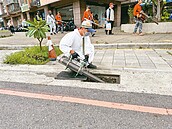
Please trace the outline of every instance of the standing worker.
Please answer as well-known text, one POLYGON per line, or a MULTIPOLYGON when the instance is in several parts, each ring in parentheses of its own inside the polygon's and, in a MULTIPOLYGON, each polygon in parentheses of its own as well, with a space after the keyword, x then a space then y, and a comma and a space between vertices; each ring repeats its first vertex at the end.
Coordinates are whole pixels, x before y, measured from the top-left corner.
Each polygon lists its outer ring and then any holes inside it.
POLYGON ((47 20, 48 25, 49 23, 50 30, 50 34, 53 35, 53 33, 56 34, 56 28, 55 19, 53 15, 51 10, 48 11, 47 20))
POLYGON ((134 7, 133 13, 135 20, 136 23, 133 34, 137 34, 136 33, 139 26, 139 35, 142 36, 143 35, 142 30, 142 22, 143 22, 141 18, 141 14, 140 14, 142 10, 142 8, 140 4, 142 3, 142 0, 138 0, 138 2, 134 7))
POLYGON ((57 34, 60 29, 62 34, 63 32, 63 27, 62 18, 60 12, 57 12, 57 15, 55 16, 56 22, 56 30, 57 28, 56 33, 57 31, 57 34))
MULTIPOLYGON (((109 35, 113 35, 112 31, 114 23, 114 12, 113 7, 114 9, 114 4, 113 3, 109 3, 109 7, 106 11, 106 19, 107 23, 110 23, 111 25, 111 29, 109 31, 109 35)), ((105 30, 106 34, 108 34, 108 30, 105 30)))
POLYGON ((37 21, 40 21, 40 17, 42 20, 42 16, 38 10, 37 13, 35 17, 37 21))
POLYGON ((11 34, 15 34, 14 26, 12 21, 10 19, 7 24, 8 27, 11 32, 11 34))
POLYGON ((82 21, 84 21, 86 19, 92 21, 93 19, 93 17, 91 13, 91 9, 90 6, 87 6, 87 8, 84 12, 84 16, 83 14, 82 21))
MULTIPOLYGON (((92 14, 90 6, 87 6, 87 9, 86 9, 82 18, 82 21, 87 20, 89 20, 92 25, 93 19, 93 12, 92 14)), ((92 37, 95 35, 95 32, 93 32, 91 33, 92 37)))

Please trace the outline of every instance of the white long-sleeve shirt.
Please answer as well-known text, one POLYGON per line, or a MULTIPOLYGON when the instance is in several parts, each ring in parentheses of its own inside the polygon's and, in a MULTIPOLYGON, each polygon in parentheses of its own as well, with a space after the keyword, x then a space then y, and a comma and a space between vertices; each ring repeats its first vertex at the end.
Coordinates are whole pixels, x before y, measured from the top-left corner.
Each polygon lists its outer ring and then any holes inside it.
POLYGON ((53 15, 51 13, 51 17, 48 13, 47 18, 46 20, 49 25, 51 24, 55 24, 55 19, 53 15))
POLYGON ((109 7, 106 11, 107 20, 108 19, 110 19, 110 21, 114 21, 114 10, 110 8, 109 7), (110 18, 109 15, 109 10, 110 12, 110 18))
POLYGON ((94 54, 94 47, 91 43, 90 38, 89 36, 85 36, 84 38, 85 42, 85 52, 83 53, 83 36, 81 36, 78 30, 79 29, 76 29, 72 32, 70 32, 63 37, 60 42, 60 45, 59 46, 61 51, 67 56, 71 55, 70 54, 70 50, 73 50, 79 54, 79 56, 83 58, 84 60, 84 55, 82 54, 86 54, 85 55, 87 54, 92 55, 94 54))

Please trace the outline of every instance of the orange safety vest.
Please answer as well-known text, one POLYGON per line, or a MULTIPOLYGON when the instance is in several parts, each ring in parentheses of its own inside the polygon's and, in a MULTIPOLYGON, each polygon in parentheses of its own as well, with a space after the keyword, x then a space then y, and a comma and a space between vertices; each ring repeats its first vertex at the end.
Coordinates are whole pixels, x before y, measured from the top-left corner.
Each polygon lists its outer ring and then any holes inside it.
POLYGON ((89 20, 93 20, 93 17, 90 11, 85 11, 83 17, 82 16, 82 21, 84 21, 84 17, 85 18, 89 20))
POLYGON ((135 16, 139 15, 142 9, 143 8, 139 5, 141 4, 137 4, 134 6, 133 15, 135 16))
POLYGON ((63 23, 59 22, 63 20, 62 19, 60 15, 56 15, 55 18, 57 20, 57 24, 61 25, 63 23))

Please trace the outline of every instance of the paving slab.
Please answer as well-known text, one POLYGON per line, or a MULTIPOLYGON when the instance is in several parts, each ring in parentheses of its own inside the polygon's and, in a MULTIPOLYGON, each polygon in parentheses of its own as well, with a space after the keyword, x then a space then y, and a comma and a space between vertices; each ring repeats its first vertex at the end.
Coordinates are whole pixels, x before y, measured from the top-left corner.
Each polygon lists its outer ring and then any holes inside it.
MULTIPOLYGON (((114 53, 115 54, 112 58, 113 52, 112 50, 105 50, 104 53, 101 51, 103 50, 96 50, 96 53, 100 53, 102 55, 95 55, 95 61, 93 61, 95 64, 98 63, 98 65, 105 67, 111 67, 112 64, 112 67, 131 68, 139 68, 144 69, 142 68, 153 69, 171 69, 171 64, 172 64, 169 59, 168 63, 166 60, 165 61, 161 55, 160 57, 156 51, 157 50, 137 50, 137 54, 135 54, 135 52, 136 50, 131 49, 125 50, 121 49, 117 49, 114 53), (119 53, 121 54, 119 57, 117 53, 119 53), (107 55, 107 51, 109 51, 108 53, 107 55), (103 58, 102 56, 103 55, 103 58)), ((172 56, 167 53, 169 57, 169 58, 172 56)), ((160 50, 165 52, 166 52, 166 48, 165 50, 160 50)))

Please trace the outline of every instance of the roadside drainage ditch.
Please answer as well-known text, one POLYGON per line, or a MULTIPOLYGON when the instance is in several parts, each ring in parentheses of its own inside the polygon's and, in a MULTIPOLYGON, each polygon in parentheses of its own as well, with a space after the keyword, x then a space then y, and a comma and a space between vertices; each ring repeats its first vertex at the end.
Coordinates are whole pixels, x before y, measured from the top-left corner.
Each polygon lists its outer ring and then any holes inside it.
MULTIPOLYGON (((120 75, 108 74, 99 74, 95 73, 97 74, 93 73, 92 74, 96 76, 102 80, 106 83, 109 83, 120 84, 120 75)), ((86 81, 87 82, 93 82, 95 81, 91 81, 88 77, 86 81)))
MULTIPOLYGON (((80 80, 84 82, 93 82, 100 83, 102 82, 97 82, 83 75, 77 75, 77 77, 75 72, 67 71, 63 71, 59 73, 55 78, 55 79, 66 80, 80 80)), ((121 84, 120 83, 120 75, 108 74, 92 73, 91 74, 97 77, 103 81, 105 83, 121 84)))

